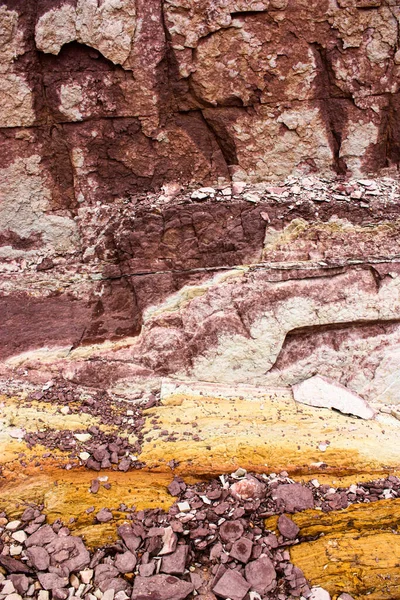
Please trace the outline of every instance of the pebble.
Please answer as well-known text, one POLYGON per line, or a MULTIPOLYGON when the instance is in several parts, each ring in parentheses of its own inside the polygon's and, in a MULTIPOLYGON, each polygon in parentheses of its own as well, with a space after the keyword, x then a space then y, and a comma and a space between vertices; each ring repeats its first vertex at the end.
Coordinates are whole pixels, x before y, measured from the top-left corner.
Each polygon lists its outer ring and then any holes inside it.
POLYGON ((79 572, 79 576, 81 581, 85 584, 89 584, 91 581, 93 577, 93 573, 94 573, 93 569, 86 569, 84 570, 79 572))
POLYGON ((90 457, 90 454, 87 452, 82 452, 79 454, 79 458, 83 461, 87 461, 90 457))
POLYGON ((16 541, 20 543, 21 544, 25 542, 28 536, 27 535, 24 530, 20 530, 13 533, 11 537, 16 541))
POLYGON ((21 521, 17 520, 16 520, 8 522, 5 528, 6 530, 10 531, 14 531, 18 529, 21 525, 21 521))
POLYGON ((17 593, 13 593, 6 596, 5 600, 22 600, 22 596, 17 593))
POLYGON ((185 501, 186 502, 178 502, 177 505, 180 512, 188 512, 192 509, 191 508, 189 503, 185 501))
POLYGON ((91 440, 92 439, 92 435, 88 433, 76 433, 78 434, 74 434, 74 438, 81 442, 87 442, 91 440))

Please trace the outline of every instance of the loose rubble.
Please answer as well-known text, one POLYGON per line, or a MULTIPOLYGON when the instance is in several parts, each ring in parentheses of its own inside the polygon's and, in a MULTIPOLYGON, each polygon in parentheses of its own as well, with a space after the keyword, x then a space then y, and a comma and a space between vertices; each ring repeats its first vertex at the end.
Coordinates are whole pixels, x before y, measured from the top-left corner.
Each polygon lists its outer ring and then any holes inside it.
MULTIPOLYGON (((81 598, 85 600, 151 600, 157 592, 157 600, 183 600, 194 596, 238 600, 286 600, 300 598, 315 600, 330 600, 329 592, 319 587, 310 588, 301 570, 290 562, 290 546, 301 541, 299 528, 290 517, 293 513, 313 508, 326 512, 345 508, 352 503, 366 503, 400 496, 400 478, 390 476, 381 480, 335 489, 316 480, 304 484, 293 482, 287 474, 251 475, 243 469, 229 476, 189 486, 180 477, 175 477, 169 486, 169 491, 177 500, 167 513, 159 509, 136 511, 125 506, 126 522, 118 527, 119 540, 112 545, 89 552, 81 538, 71 534, 70 530, 60 519, 51 524, 47 523, 42 506, 27 506, 19 519, 8 519, 4 513, 0 513, 0 600, 16 600, 34 598, 40 600, 81 598), (279 514, 276 531, 266 530, 265 518, 279 514), (13 553, 16 541, 18 551, 13 553)), ((114 519, 113 508, 105 507, 93 516, 94 523, 108 523, 114 519)), ((351 595, 342 593, 340 600, 351 600, 351 595)))

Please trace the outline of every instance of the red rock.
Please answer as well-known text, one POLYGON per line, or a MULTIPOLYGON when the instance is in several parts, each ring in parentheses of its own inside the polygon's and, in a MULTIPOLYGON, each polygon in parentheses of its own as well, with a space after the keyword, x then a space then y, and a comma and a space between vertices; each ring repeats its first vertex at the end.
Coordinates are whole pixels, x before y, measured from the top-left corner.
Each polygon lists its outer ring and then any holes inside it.
POLYGON ((250 584, 236 571, 228 569, 213 587, 212 591, 218 596, 225 599, 229 598, 232 600, 243 600, 250 588, 250 584))
POLYGON ((113 519, 113 515, 109 509, 103 508, 96 515, 96 520, 101 523, 109 522, 113 519))
POLYGON ((7 579, 11 580, 16 590, 19 594, 24 595, 27 591, 29 587, 29 579, 23 574, 11 574, 7 579))
POLYGON ((278 504, 282 506, 286 512, 294 512, 309 509, 314 507, 314 499, 311 490, 299 483, 294 483, 292 484, 283 484, 278 486, 274 491, 274 498, 277 500, 278 504))
POLYGON ((115 561, 115 566, 119 572, 123 574, 133 572, 135 568, 137 561, 136 556, 132 552, 128 551, 117 555, 115 561))
POLYGON ((263 594, 275 588, 276 580, 276 574, 274 566, 271 560, 267 556, 263 555, 258 559, 247 564, 245 568, 245 576, 252 589, 260 594, 263 594))
POLYGON ((47 590, 51 590, 59 588, 63 588, 67 586, 69 582, 67 577, 60 577, 54 573, 38 573, 38 579, 43 589, 47 590))
POLYGON ((133 588, 131 600, 184 600, 194 589, 193 584, 179 579, 171 575, 155 575, 151 577, 144 577, 138 576, 135 578, 133 588))
POLYGON ((250 475, 245 475, 247 476, 243 479, 234 483, 230 489, 231 493, 236 497, 243 500, 255 498, 263 498, 265 494, 265 490, 266 486, 261 483, 254 477, 250 475))
POLYGON ((240 521, 225 521, 220 527, 219 532, 221 539, 224 543, 233 542, 240 538, 243 534, 244 530, 243 526, 240 521))
POLYGON ((44 571, 48 569, 50 562, 50 558, 49 554, 46 549, 39 546, 32 546, 26 549, 26 554, 30 562, 34 568, 40 571, 44 571))
POLYGON ((298 526, 289 518, 285 515, 281 515, 278 520, 278 528, 281 534, 288 539, 295 539, 300 531, 298 526))
POLYGON ((189 547, 186 545, 178 545, 176 550, 171 554, 166 556, 162 559, 161 570, 164 573, 179 575, 184 573, 188 554, 189 547))
POLYGON ((55 533, 50 525, 45 525, 40 528, 34 533, 28 537, 25 543, 26 547, 28 548, 32 546, 43 546, 53 541, 57 537, 55 533))
POLYGON ((117 531, 120 536, 129 550, 134 553, 139 547, 141 543, 141 537, 135 534, 131 526, 132 525, 124 524, 119 526, 117 531))
POLYGON ((249 539, 242 537, 235 541, 230 552, 231 557, 240 561, 244 563, 247 563, 251 555, 253 547, 253 543, 249 539))
POLYGON ((63 536, 57 538, 47 545, 46 548, 50 555, 50 564, 57 569, 58 574, 68 577, 71 572, 80 571, 89 565, 90 561, 90 555, 81 538, 72 536, 63 536))

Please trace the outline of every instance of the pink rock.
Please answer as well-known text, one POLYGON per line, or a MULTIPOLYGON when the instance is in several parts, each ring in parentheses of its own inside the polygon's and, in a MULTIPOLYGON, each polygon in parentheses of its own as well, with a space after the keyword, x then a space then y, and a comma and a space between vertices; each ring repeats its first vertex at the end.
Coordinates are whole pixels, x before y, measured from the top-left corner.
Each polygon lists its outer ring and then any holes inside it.
POLYGON ((219 531, 221 539, 224 543, 233 542, 240 538, 243 534, 244 530, 243 526, 240 521, 227 521, 222 524, 219 531))
POLYGON ((213 587, 213 592, 217 595, 225 599, 229 598, 232 600, 243 600, 251 586, 237 571, 231 570, 227 570, 213 587))
POLYGON ((26 554, 30 562, 34 568, 40 571, 44 571, 48 569, 50 562, 50 558, 49 554, 46 549, 39 546, 32 546, 26 550, 26 554))
POLYGON ((27 539, 25 543, 26 547, 35 546, 43 546, 53 541, 57 537, 55 533, 50 525, 45 525, 40 528, 27 539))
POLYGON ((281 515, 278 520, 278 528, 281 534, 288 539, 295 539, 299 532, 299 528, 291 519, 284 515, 281 515))
POLYGON ((133 590, 131 600, 183 600, 195 589, 193 584, 179 579, 171 575, 161 575, 163 574, 150 577, 145 577, 137 576, 134 581, 133 590))
POLYGON ((183 574, 185 570, 186 562, 189 548, 185 545, 179 545, 175 551, 171 554, 163 558, 161 567, 161 571, 164 573, 172 574, 176 575, 183 574))
POLYGON ((124 574, 133 572, 136 566, 137 560, 135 555, 129 551, 121 554, 118 554, 115 560, 115 566, 119 572, 124 574))
POLYGON ((342 385, 335 382, 325 377, 316 375, 293 386, 293 393, 295 401, 305 404, 316 407, 336 409, 345 414, 351 414, 366 419, 370 419, 374 418, 375 414, 374 410, 370 407, 366 401, 356 394, 342 385))
POLYGON ((247 475, 246 478, 236 482, 231 486, 230 490, 232 494, 240 499, 261 498, 265 495, 265 486, 254 477, 247 475))
POLYGON ((240 561, 244 563, 247 563, 251 555, 253 544, 249 539, 243 537, 235 541, 230 552, 231 557, 240 561))
POLYGON ((298 483, 294 483, 292 484, 282 484, 277 487, 274 493, 274 497, 278 502, 278 504, 282 505, 286 512, 294 512, 309 509, 314 507, 314 499, 311 490, 298 483))
POLYGON ((266 555, 262 555, 258 559, 247 564, 245 568, 245 576, 252 589, 260 594, 263 594, 275 587, 276 579, 276 574, 274 566, 271 560, 266 555))

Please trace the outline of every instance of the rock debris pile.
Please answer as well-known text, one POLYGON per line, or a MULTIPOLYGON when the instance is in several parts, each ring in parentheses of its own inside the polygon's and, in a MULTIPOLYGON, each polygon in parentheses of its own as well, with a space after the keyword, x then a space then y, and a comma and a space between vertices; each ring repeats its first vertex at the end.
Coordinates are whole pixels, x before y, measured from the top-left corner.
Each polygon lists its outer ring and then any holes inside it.
MULTIPOLYGON (((351 503, 367 502, 400 497, 400 479, 393 476, 377 481, 335 489, 314 480, 305 484, 296 483, 286 474, 252 475, 240 468, 237 472, 208 482, 187 486, 182 478, 176 476, 167 489, 177 499, 167 514, 160 509, 141 511, 122 505, 117 509, 126 511, 127 519, 123 524, 116 523, 119 539, 113 545, 89 551, 80 537, 75 536, 61 520, 48 524, 42 506, 27 506, 18 520, 9 520, 3 512, 0 517, 0 599, 19 600, 26 598, 68 600, 80 598, 87 600, 183 600, 187 598, 237 600, 284 600, 298 598, 330 600, 329 592, 321 588, 310 588, 301 570, 291 562, 289 549, 301 539, 300 529, 290 515, 299 511, 315 509, 327 512, 346 507, 351 503), (266 529, 265 518, 278 515, 276 530, 266 529)), ((93 515, 94 523, 113 521, 113 508, 105 508, 93 515)), ((351 596, 342 593, 341 600, 350 600, 351 596)))

